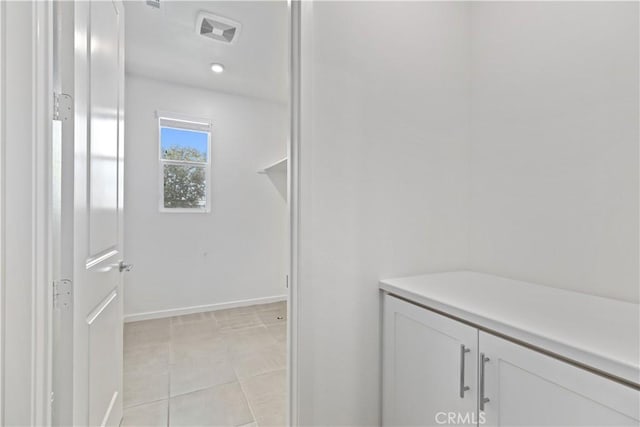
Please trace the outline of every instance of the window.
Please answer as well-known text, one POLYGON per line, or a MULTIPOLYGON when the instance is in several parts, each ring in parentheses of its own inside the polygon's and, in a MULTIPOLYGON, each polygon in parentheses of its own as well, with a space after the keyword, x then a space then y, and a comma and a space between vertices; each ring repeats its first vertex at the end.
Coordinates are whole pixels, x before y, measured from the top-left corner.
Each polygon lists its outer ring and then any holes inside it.
POLYGON ((208 212, 210 208, 209 192, 210 182, 210 167, 211 163, 210 154, 211 126, 209 122, 172 115, 159 115, 159 139, 161 186, 160 210, 164 212, 208 212))

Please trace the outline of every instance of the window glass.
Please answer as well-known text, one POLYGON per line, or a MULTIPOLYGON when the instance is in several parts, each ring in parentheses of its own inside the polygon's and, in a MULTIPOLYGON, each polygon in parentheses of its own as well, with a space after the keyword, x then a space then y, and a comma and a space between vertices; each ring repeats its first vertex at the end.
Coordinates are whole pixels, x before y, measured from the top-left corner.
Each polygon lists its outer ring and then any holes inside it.
POLYGON ((166 127, 161 127, 161 153, 162 159, 169 160, 206 163, 208 160, 208 133, 204 132, 166 127))
POLYGON ((206 208, 206 202, 207 186, 205 168, 201 166, 197 166, 180 164, 164 164, 164 208, 206 208))

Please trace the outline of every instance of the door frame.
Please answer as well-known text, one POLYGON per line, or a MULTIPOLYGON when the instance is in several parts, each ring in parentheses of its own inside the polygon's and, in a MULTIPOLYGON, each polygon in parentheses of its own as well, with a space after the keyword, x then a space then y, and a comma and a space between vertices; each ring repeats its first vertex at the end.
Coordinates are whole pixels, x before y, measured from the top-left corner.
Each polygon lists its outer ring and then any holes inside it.
POLYGON ((288 398, 287 419, 289 427, 302 425, 301 368, 305 354, 300 334, 303 315, 304 287, 302 283, 303 272, 300 267, 300 257, 304 222, 301 202, 302 196, 302 183, 304 179, 308 180, 302 160, 302 154, 305 148, 305 140, 310 139, 310 127, 308 123, 311 113, 311 88, 312 73, 310 68, 312 49, 312 21, 314 0, 289 0, 289 30, 290 56, 289 83, 290 135, 288 146, 289 171, 288 176, 289 240, 288 256, 289 260, 288 282, 289 286, 288 305, 288 363, 287 378, 288 398))
POLYGON ((289 0, 289 134, 289 138, 287 150, 288 166, 287 190, 289 239, 288 246, 288 261, 287 348, 288 353, 287 380, 288 395, 287 408, 287 425, 292 426, 299 426, 299 379, 298 364, 299 352, 298 347, 299 343, 298 334, 299 303, 300 299, 299 288, 300 207, 300 182, 299 178, 300 170, 301 90, 301 14, 302 2, 298 0, 289 0))
POLYGON ((0 4, 0 99, 0 246, 0 363, 0 424, 23 423, 33 425, 49 425, 51 418, 50 404, 51 382, 51 340, 52 290, 50 238, 51 172, 50 163, 53 109, 52 72, 52 3, 33 0, 16 5, 0 4), (31 155, 11 159, 11 168, 7 169, 5 155, 9 147, 15 147, 21 144, 28 146, 31 155), (8 46, 9 41, 25 48, 31 58, 8 62, 5 60, 10 50, 8 46), (19 224, 6 224, 6 218, 22 212, 30 212, 28 219, 19 224), (8 183, 16 190, 15 180, 19 180, 28 175, 30 180, 16 186, 22 196, 12 198, 7 190, 8 183), (19 110, 30 126, 27 130, 23 123, 15 123, 16 117, 8 117, 9 108, 19 110), (8 85, 28 95, 17 99, 6 100, 8 85), (8 263, 6 256, 17 248, 30 255, 8 263), (27 231, 28 238, 7 233, 8 227, 19 227, 27 231), (27 402, 14 405, 11 399, 17 388, 20 392, 18 398, 28 395, 27 402), (9 18, 6 7, 27 8, 17 16, 9 18), (29 362, 19 367, 7 365, 17 358, 24 358, 29 362), (30 76, 20 81, 9 81, 9 74, 30 76), (6 376, 10 372, 20 378, 20 384, 6 376), (27 313, 28 319, 15 317, 16 312, 27 313), (15 337, 29 337, 18 342, 15 337))

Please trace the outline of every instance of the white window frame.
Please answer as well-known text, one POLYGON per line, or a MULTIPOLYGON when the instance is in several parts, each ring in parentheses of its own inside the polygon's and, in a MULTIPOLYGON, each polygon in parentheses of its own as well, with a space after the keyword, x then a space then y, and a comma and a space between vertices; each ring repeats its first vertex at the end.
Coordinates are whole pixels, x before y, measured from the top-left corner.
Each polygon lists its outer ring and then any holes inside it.
POLYGON ((164 213, 207 213, 211 212, 211 163, 212 165, 211 141, 212 125, 210 120, 177 113, 171 113, 158 111, 156 112, 158 128, 158 154, 159 168, 158 172, 159 194, 159 212, 164 213), (200 208, 166 208, 164 204, 164 166, 168 164, 201 167, 205 169, 205 206, 200 208), (207 163, 198 162, 169 160, 162 158, 162 128, 171 128, 196 132, 207 133, 207 163), (173 122, 177 124, 183 123, 185 127, 167 125, 163 125, 163 120, 173 122))

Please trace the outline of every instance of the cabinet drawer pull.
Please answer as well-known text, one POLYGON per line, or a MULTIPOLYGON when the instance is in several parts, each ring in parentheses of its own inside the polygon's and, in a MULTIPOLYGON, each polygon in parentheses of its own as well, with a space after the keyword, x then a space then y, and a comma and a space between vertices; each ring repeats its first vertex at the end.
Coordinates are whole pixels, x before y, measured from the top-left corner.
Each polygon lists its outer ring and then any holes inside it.
POLYGON ((490 399, 485 397, 485 363, 490 361, 490 357, 485 357, 484 353, 480 353, 480 373, 479 377, 480 384, 479 403, 479 407, 481 411, 485 411, 485 403, 489 403, 490 399))
POLYGON ((469 390, 470 388, 469 386, 465 386, 465 353, 471 352, 469 348, 466 348, 463 343, 460 347, 460 385, 459 392, 460 398, 464 398, 464 392, 469 390))

